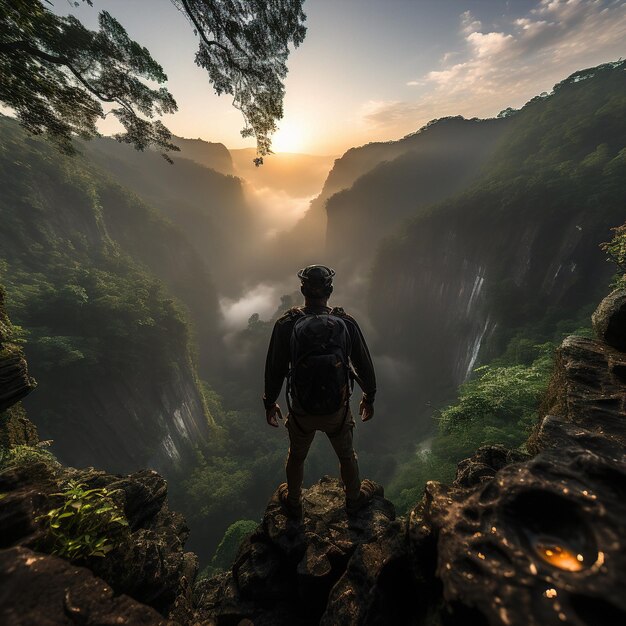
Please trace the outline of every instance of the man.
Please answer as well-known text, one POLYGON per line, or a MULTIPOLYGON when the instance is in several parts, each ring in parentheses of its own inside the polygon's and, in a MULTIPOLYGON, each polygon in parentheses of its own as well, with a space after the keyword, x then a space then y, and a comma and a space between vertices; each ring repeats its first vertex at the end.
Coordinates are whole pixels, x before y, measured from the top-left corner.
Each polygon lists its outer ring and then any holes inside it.
POLYGON ((264 400, 267 424, 278 428, 278 419, 282 419, 282 411, 276 402, 284 381, 288 377, 287 397, 289 410, 286 422, 290 443, 286 464, 287 483, 280 485, 278 492, 281 503, 291 517, 302 517, 301 491, 304 462, 317 430, 326 433, 340 461, 340 470, 346 496, 346 507, 350 515, 366 505, 377 492, 378 487, 369 480, 360 481, 357 459, 352 443, 354 423, 349 404, 349 398, 352 379, 356 379, 363 392, 358 412, 365 423, 374 417, 374 401, 376 390, 376 379, 370 354, 357 322, 340 308, 331 309, 327 304, 333 289, 332 281, 335 271, 323 265, 311 265, 299 271, 302 293, 305 299, 304 306, 291 309, 275 323, 266 359, 264 400))

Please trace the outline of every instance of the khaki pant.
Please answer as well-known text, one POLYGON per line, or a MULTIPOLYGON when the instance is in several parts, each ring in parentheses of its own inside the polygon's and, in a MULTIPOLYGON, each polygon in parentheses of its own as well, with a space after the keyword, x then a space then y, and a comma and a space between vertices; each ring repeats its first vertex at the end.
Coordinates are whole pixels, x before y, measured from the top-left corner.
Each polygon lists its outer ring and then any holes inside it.
POLYGON ((326 433, 339 459, 341 476, 344 486, 347 499, 352 500, 358 497, 361 484, 356 453, 353 448, 353 430, 355 423, 349 408, 343 407, 335 414, 320 416, 316 415, 288 416, 286 423, 289 435, 290 445, 286 463, 286 470, 289 500, 295 504, 300 500, 303 477, 304 463, 316 431, 321 431, 326 433))

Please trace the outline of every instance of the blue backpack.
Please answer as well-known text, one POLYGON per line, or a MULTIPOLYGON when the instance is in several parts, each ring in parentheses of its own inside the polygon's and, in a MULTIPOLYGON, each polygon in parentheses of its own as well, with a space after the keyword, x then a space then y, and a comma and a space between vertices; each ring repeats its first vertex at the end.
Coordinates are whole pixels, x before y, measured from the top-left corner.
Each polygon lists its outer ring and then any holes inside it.
POLYGON ((290 344, 290 361, 291 367, 287 379, 287 398, 290 411, 293 415, 293 404, 305 414, 318 415, 333 414, 348 403, 350 397, 352 379, 349 358, 351 351, 351 339, 345 322, 339 315, 341 310, 333 308, 329 314, 306 314, 297 308, 292 311, 297 317, 293 327, 290 344))

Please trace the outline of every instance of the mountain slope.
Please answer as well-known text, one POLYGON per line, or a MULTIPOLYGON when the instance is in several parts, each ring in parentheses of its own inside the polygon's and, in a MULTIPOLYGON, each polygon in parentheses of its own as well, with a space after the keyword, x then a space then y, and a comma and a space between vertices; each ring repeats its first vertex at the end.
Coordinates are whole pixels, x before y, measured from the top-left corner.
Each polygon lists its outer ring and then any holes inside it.
POLYGON ((25 338, 27 355, 33 358, 33 374, 39 383, 37 392, 24 402, 43 437, 55 440, 55 451, 63 460, 78 465, 97 464, 115 471, 129 471, 146 465, 170 470, 191 453, 194 445, 210 436, 210 417, 199 387, 191 353, 188 326, 179 307, 174 303, 155 274, 173 278, 179 272, 204 293, 207 326, 216 325, 217 303, 208 275, 181 234, 155 212, 80 160, 63 157, 44 142, 28 137, 11 119, 1 118, 0 179, 3 191, 0 201, 0 274, 8 294, 8 306, 15 323, 30 328, 25 338))
MULTIPOLYGON (((448 398, 482 358, 498 355, 515 336, 538 343, 552 337, 566 319, 572 325, 606 288, 612 271, 597 246, 610 238, 610 228, 622 223, 626 198, 626 63, 620 62, 577 73, 556 86, 552 96, 535 98, 508 121, 508 127, 483 175, 462 194, 422 210, 381 248, 372 271, 370 302, 372 318, 378 334, 378 349, 408 365, 411 372, 408 380, 390 389, 396 402, 440 403, 448 398)), ((426 431, 425 408, 412 417, 412 427, 426 431)))
POLYGON ((230 293, 242 269, 250 242, 254 239, 252 231, 253 221, 245 200, 241 181, 233 176, 227 176, 192 160, 174 154, 174 164, 168 164, 159 154, 152 152, 139 153, 130 146, 122 145, 111 139, 100 139, 85 144, 83 150, 88 158, 117 182, 134 193, 172 222, 183 232, 197 254, 211 271, 212 276, 221 292, 230 293))

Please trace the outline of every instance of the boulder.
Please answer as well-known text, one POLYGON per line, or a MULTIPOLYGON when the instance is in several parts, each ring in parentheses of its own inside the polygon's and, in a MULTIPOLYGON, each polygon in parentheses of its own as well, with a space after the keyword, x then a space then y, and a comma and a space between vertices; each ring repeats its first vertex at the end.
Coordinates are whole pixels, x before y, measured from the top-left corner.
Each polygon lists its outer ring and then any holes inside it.
MULTIPOLYGON (((11 343, 12 327, 6 313, 4 302, 4 290, 0 286, 0 439, 7 439, 7 434, 2 432, 7 429, 5 423, 9 416, 3 416, 2 413, 30 393, 35 388, 36 383, 29 375, 26 361, 22 351, 17 345, 11 343)), ((19 439, 16 443, 22 443, 19 439)))
POLYGON ((166 619, 155 610, 139 603, 125 595, 117 595, 109 585, 84 567, 77 567, 60 558, 35 552, 22 546, 0 550, 0 623, 6 626, 58 626, 62 625, 101 626, 109 625, 150 626, 177 626, 176 622, 166 619))
POLYGON ((598 339, 615 348, 626 353, 626 289, 617 289, 604 298, 592 316, 592 321, 594 330, 598 339))

